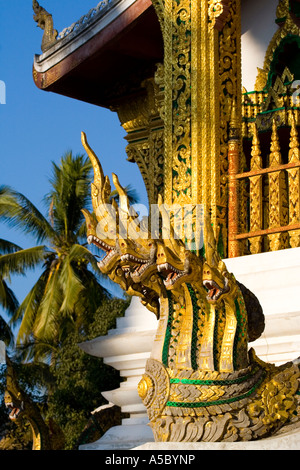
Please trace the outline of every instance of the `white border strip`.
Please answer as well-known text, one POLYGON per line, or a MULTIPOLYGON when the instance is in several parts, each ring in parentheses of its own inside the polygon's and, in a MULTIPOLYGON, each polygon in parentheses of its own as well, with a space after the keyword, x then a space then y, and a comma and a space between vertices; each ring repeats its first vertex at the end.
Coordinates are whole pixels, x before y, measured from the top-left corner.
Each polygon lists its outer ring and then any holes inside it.
POLYGON ((60 40, 53 46, 51 48, 41 55, 35 55, 34 60, 34 67, 37 72, 44 73, 67 57, 106 27, 131 6, 137 0, 122 0, 106 12, 104 15, 100 17, 99 21, 96 20, 86 27, 79 30, 77 35, 70 34, 60 40))

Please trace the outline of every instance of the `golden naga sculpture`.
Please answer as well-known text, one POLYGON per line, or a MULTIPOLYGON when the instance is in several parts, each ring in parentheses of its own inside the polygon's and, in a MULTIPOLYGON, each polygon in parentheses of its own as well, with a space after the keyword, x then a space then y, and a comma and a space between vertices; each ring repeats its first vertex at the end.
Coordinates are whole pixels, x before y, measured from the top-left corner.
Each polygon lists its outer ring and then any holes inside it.
POLYGON ((85 211, 88 241, 100 247, 107 254, 99 264, 99 269, 131 295, 138 295, 146 306, 158 316, 159 322, 150 358, 146 364, 145 372, 138 386, 139 393, 147 409, 151 427, 156 441, 196 442, 239 441, 255 440, 271 436, 284 427, 298 421, 299 405, 299 368, 297 360, 278 367, 264 362, 257 357, 253 349, 248 350, 248 344, 260 336, 264 328, 264 319, 261 307, 256 297, 230 274, 218 253, 210 218, 204 217, 204 247, 200 250, 191 251, 168 224, 169 216, 160 198, 158 204, 162 220, 162 229, 155 239, 141 222, 127 200, 126 193, 114 174, 113 179, 120 196, 120 205, 114 212, 109 207, 110 182, 104 175, 99 161, 82 134, 82 142, 93 164, 95 178, 92 187, 92 198, 94 214, 85 211))
POLYGON ((43 7, 40 6, 37 0, 33 0, 32 6, 35 14, 33 17, 34 21, 37 22, 37 26, 41 28, 44 32, 41 46, 42 52, 45 52, 52 46, 57 42, 58 31, 54 29, 52 15, 46 11, 43 7))
POLYGON ((6 387, 4 397, 4 402, 6 407, 10 412, 9 416, 11 420, 17 424, 24 421, 29 423, 32 433, 32 450, 58 450, 63 448, 64 444, 64 437, 62 432, 58 425, 51 419, 46 422, 42 416, 41 412, 37 404, 33 402, 31 398, 20 388, 16 374, 14 364, 6 353, 6 365, 7 369, 6 378, 6 387))

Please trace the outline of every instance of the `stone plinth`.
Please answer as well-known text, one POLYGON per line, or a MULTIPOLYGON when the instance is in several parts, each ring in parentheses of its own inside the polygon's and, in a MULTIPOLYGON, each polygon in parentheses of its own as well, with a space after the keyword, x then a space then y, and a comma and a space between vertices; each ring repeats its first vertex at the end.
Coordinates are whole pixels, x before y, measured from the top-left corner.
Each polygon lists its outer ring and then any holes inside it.
POLYGON ((195 452, 207 450, 219 451, 230 450, 262 450, 300 450, 300 429, 296 429, 276 436, 256 441, 242 442, 221 442, 211 443, 207 442, 187 443, 178 443, 174 442, 170 443, 153 443, 151 442, 141 446, 136 447, 133 449, 138 451, 149 450, 155 451, 160 450, 168 451, 176 454, 176 451, 180 451, 195 452))

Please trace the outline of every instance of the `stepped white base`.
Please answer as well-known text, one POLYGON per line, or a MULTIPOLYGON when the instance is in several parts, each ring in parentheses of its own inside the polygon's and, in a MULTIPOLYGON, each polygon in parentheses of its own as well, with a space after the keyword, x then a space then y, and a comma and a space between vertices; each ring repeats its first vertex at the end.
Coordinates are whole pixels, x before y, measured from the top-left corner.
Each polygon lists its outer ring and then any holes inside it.
POLYGON ((256 441, 244 442, 237 442, 227 443, 223 442, 211 443, 207 442, 189 443, 178 443, 174 442, 170 443, 154 443, 150 442, 134 448, 133 450, 142 451, 150 450, 154 451, 161 450, 169 451, 175 453, 178 451, 196 451, 213 450, 213 451, 232 450, 300 450, 300 430, 298 429, 276 437, 272 437, 256 441))
POLYGON ((279 365, 300 357, 300 248, 294 248, 279 251, 228 259, 224 260, 228 270, 234 274, 237 280, 243 284, 256 295, 261 304, 265 317, 265 331, 259 339, 249 345, 255 349, 257 355, 266 362, 274 363, 279 365))
POLYGON ((100 337, 88 342, 80 344, 81 348, 90 355, 103 358, 105 363, 120 371, 120 376, 126 379, 118 389, 101 393, 110 402, 121 407, 122 412, 129 413, 130 417, 122 420, 122 425, 111 428, 101 439, 94 443, 80 446, 80 450, 100 450, 129 449, 154 440, 145 408, 138 394, 137 387, 145 368, 146 361, 150 356, 152 345, 158 322, 154 314, 147 310, 141 303, 139 298, 133 297, 130 305, 123 318, 117 319, 117 329, 109 331, 108 336, 100 337))
POLYGON ((138 446, 154 444, 153 434, 151 428, 146 424, 135 424, 129 425, 116 426, 109 429, 102 438, 95 442, 85 445, 80 446, 79 450, 125 450, 132 449, 138 446))

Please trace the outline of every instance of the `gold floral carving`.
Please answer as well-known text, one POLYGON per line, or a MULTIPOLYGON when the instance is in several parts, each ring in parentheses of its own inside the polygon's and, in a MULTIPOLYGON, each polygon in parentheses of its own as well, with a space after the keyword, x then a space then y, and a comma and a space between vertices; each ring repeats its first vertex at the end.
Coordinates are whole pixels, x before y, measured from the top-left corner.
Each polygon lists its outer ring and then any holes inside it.
MULTIPOLYGON (((262 175, 250 177, 250 232, 254 232, 259 230, 263 228, 263 214, 262 197, 263 193, 262 180, 262 175)), ((260 146, 256 124, 254 124, 253 129, 253 135, 251 157, 251 162, 250 164, 251 170, 258 170, 262 168, 262 160, 260 146)), ((258 236, 249 239, 250 245, 250 253, 252 254, 261 253, 262 236, 258 236)))
POLYGON ((159 67, 156 77, 156 82, 165 101, 161 107, 161 116, 164 120, 165 137, 165 186, 164 199, 167 204, 178 203, 203 204, 210 211, 216 235, 218 232, 223 240, 225 256, 227 248, 227 217, 228 191, 227 182, 228 162, 227 158, 228 144, 228 130, 232 101, 236 99, 238 119, 241 123, 240 16, 240 2, 214 2, 181 0, 177 2, 166 0, 153 2, 162 26, 165 50, 164 65, 159 67), (218 18, 222 23, 222 28, 212 27, 218 18))
POLYGON ((163 122, 160 116, 160 105, 159 89, 152 78, 141 83, 144 93, 134 99, 130 99, 119 104, 116 108, 120 121, 124 129, 127 133, 126 139, 128 142, 126 149, 128 160, 137 164, 143 177, 147 192, 149 204, 157 204, 158 194, 163 193, 164 177, 164 137, 163 122))
POLYGON ((231 115, 232 104, 234 103, 236 107, 236 131, 239 136, 241 135, 241 93, 242 89, 241 84, 241 28, 240 24, 241 18, 241 6, 239 1, 231 1, 229 9, 229 15, 226 23, 219 35, 219 87, 220 116, 219 120, 220 126, 219 139, 220 137, 219 152, 219 179, 215 180, 218 187, 214 188, 218 195, 218 223, 223 229, 223 240, 227 240, 227 234, 225 218, 227 217, 228 197, 228 181, 227 177, 228 169, 228 148, 229 126, 231 115))
POLYGON ((229 7, 230 1, 228 0, 210 0, 209 2, 209 6, 208 10, 209 18, 212 27, 214 27, 219 31, 221 30, 225 23, 229 12, 229 7))
POLYGON ((272 87, 271 85, 267 91, 257 91, 248 93, 244 89, 242 106, 243 126, 243 137, 251 137, 252 128, 252 124, 255 119, 259 131, 271 130, 273 119, 276 119, 277 125, 284 126, 289 126, 289 114, 287 111, 294 108, 296 122, 299 123, 299 107, 295 108, 295 105, 293 93, 294 93, 293 83, 294 79, 293 75, 286 66, 281 76, 277 76, 272 87))

